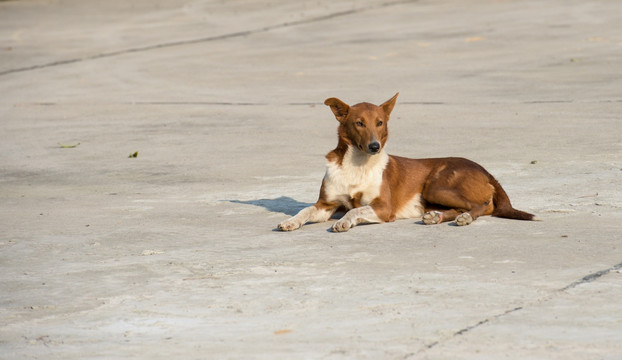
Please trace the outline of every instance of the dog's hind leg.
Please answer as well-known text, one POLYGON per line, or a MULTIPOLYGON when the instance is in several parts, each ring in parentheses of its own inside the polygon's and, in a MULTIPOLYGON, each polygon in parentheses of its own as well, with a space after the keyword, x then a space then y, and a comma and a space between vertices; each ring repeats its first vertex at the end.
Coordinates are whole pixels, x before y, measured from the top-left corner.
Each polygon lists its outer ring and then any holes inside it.
POLYGON ((427 211, 422 217, 424 224, 429 225, 438 224, 444 222, 454 220, 461 213, 454 209, 448 209, 450 210, 440 211, 435 210, 427 211))
POLYGON ((469 224, 480 216, 488 214, 492 211, 491 203, 492 199, 492 194, 490 194, 490 200, 484 201, 480 203, 471 201, 467 199, 458 191, 453 189, 442 188, 440 189, 429 189, 424 196, 425 200, 432 204, 439 205, 449 209, 442 211, 437 211, 433 210, 425 213, 422 218, 423 222, 427 225, 440 223, 455 220, 457 225, 461 226, 469 224))
POLYGON ((467 211, 455 209, 451 209, 443 211, 432 210, 425 213, 422 217, 423 223, 427 225, 437 224, 454 220, 458 226, 468 225, 480 216, 484 214, 486 210, 486 206, 479 205, 471 206, 471 209, 467 211))
POLYGON ((480 216, 485 214, 488 210, 488 203, 481 205, 473 205, 470 210, 459 215, 455 219, 456 224, 459 226, 469 225, 469 224, 480 216))
POLYGON ((314 223, 319 222, 324 222, 328 220, 336 211, 337 207, 328 207, 318 206, 318 203, 301 210, 294 216, 278 224, 277 228, 282 231, 290 231, 295 230, 299 228, 303 225, 310 222, 314 223))

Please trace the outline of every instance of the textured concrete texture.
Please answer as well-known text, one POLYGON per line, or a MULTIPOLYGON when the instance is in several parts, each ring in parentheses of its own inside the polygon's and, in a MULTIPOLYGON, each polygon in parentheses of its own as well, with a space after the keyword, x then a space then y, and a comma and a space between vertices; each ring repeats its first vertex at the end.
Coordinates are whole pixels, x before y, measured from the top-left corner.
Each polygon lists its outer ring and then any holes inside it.
POLYGON ((5 359, 567 359, 622 359, 622 238, 622 3, 615 1, 554 0, 550 1, 171 1, 28 0, 0 2, 0 358, 5 359), (335 96, 347 102, 382 102, 401 92, 390 123, 389 153, 412 157, 465 156, 482 164, 502 183, 516 208, 535 213, 543 221, 525 222, 485 217, 466 227, 422 225, 417 219, 361 226, 341 235, 327 231, 332 223, 313 224, 291 233, 274 232, 276 224, 316 200, 324 168, 324 155, 336 145, 336 121, 323 100, 335 96))

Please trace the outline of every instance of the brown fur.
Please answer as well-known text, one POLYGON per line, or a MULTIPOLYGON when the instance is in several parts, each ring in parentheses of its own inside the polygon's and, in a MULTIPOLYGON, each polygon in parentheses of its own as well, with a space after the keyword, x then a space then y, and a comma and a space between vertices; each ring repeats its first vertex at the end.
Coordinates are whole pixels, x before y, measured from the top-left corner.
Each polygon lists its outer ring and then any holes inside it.
MULTIPOLYGON (((350 194, 346 204, 339 201, 337 197, 329 198, 330 194, 326 190, 326 177, 320 190, 320 196, 316 204, 300 212, 323 211, 328 214, 333 214, 338 208, 343 207, 355 209, 364 206, 369 205, 379 220, 373 219, 372 213, 365 213, 366 217, 356 218, 358 213, 351 216, 349 223, 340 220, 332 229, 336 231, 344 231, 361 222, 395 221, 397 215, 408 206, 412 206, 412 199, 420 195, 420 205, 426 213, 422 216, 425 224, 432 224, 455 220, 460 225, 466 225, 480 216, 485 215, 524 220, 533 220, 533 215, 513 208, 507 195, 497 180, 478 164, 468 159, 452 157, 448 158, 413 159, 390 155, 383 171, 379 194, 367 203, 363 203, 364 193, 350 194)), ((362 166, 383 151, 388 137, 387 125, 398 94, 380 106, 367 103, 362 103, 350 106, 335 98, 329 98, 324 103, 330 107, 339 123, 337 147, 325 156, 329 162, 341 167, 348 151, 356 151, 362 166)), ((292 230, 297 228, 292 222, 306 222, 307 218, 299 215, 278 225, 280 230, 292 230)))

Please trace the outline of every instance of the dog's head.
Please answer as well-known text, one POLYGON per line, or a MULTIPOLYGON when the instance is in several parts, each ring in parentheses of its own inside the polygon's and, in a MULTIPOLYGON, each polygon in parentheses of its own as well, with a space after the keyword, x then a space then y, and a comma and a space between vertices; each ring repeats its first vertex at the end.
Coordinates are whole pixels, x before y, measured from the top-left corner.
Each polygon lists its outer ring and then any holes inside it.
POLYGON ((330 107, 336 118, 340 122, 339 129, 339 135, 342 140, 347 143, 370 155, 378 154, 383 149, 388 138, 388 131, 387 124, 399 93, 397 93, 390 99, 379 106, 364 102, 351 106, 336 98, 329 98, 324 103, 330 107))

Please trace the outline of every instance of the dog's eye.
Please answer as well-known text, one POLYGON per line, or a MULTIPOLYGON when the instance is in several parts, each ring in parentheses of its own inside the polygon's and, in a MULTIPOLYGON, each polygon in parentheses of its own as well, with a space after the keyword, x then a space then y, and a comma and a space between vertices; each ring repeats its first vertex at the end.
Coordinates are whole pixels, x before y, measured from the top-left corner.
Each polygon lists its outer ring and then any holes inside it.
POLYGON ((377 127, 379 127, 383 125, 383 122, 382 121, 378 121, 377 123, 377 127))
POLYGON ((365 127, 365 124, 361 121, 357 121, 355 124, 359 127, 365 127))

